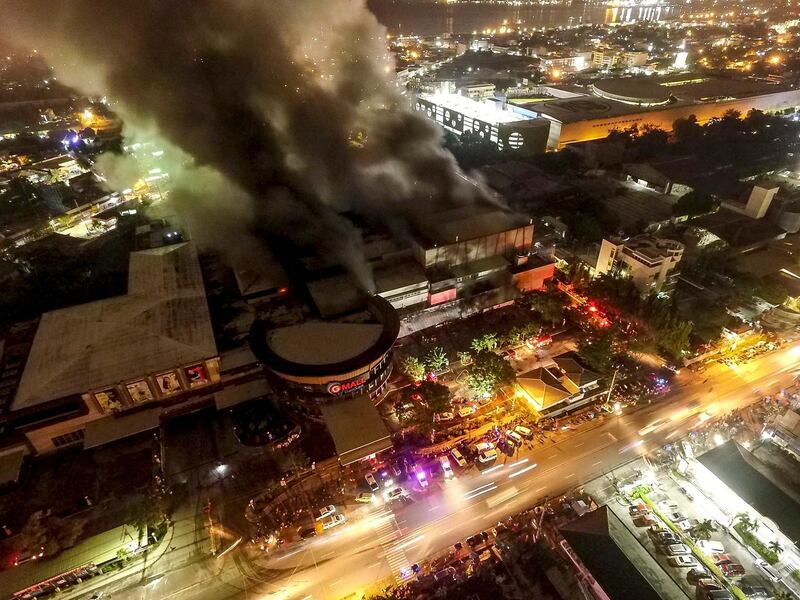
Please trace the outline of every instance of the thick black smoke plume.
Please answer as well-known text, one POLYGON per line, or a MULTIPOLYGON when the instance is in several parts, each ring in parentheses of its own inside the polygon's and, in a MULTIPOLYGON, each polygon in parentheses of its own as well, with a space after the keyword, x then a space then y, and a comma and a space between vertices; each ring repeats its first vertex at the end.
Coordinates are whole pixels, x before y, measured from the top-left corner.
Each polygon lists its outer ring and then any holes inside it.
POLYGON ((355 231, 337 212, 347 207, 403 225, 407 213, 420 205, 472 202, 484 198, 483 191, 464 178, 450 154, 441 148, 439 128, 409 110, 391 81, 392 66, 386 51, 385 32, 361 0, 134 0, 93 1, 7 0, 4 4, 4 28, 16 43, 35 48, 50 61, 62 81, 87 93, 107 94, 127 124, 152 130, 191 157, 196 167, 214 170, 238 190, 220 196, 220 189, 193 191, 198 214, 213 221, 212 227, 228 232, 230 246, 266 226, 272 235, 314 244, 320 253, 334 252, 368 288, 369 272, 358 255, 355 231), (245 224, 240 207, 230 207, 231 202, 252 202, 253 223, 245 224), (238 215, 226 221, 228 211, 238 215))

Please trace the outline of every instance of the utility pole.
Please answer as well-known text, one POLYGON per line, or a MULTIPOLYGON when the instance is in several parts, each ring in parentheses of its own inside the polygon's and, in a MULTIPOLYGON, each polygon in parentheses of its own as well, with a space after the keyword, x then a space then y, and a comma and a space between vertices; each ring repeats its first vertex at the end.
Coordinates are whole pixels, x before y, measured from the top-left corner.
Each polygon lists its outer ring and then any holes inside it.
POLYGON ((611 396, 615 382, 616 377, 619 369, 619 367, 617 367, 614 371, 607 395, 606 403, 607 405, 610 401, 611 396))

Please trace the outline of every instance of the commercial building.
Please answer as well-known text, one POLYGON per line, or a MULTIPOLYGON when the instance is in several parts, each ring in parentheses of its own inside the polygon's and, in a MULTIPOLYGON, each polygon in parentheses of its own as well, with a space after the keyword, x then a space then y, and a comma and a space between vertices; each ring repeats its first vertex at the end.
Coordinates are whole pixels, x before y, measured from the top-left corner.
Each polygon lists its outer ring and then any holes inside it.
POLYGON ((549 128, 549 122, 540 119, 536 119, 536 115, 495 98, 486 99, 479 101, 458 94, 438 93, 417 97, 413 104, 415 110, 423 113, 446 129, 458 135, 470 132, 495 144, 501 149, 513 149, 525 154, 536 154, 544 152, 546 145, 549 128))
POLYGON ((196 248, 192 241, 135 252, 130 257, 127 294, 45 313, 39 323, 9 410, 3 417, 6 429, 21 435, 32 453, 41 453, 73 445, 91 447, 129 435, 158 427, 163 409, 190 401, 220 380, 218 358, 196 248))
POLYGON ((384 393, 387 381, 392 371, 392 347, 398 335, 400 325, 396 312, 388 302, 379 296, 364 297, 365 309, 334 320, 310 320, 289 326, 273 328, 266 320, 256 320, 250 334, 250 345, 254 353, 276 381, 296 399, 318 405, 335 445, 339 461, 344 465, 368 458, 392 447, 390 435, 372 402, 384 393))
POLYGON ((575 353, 569 353, 555 358, 552 365, 537 368, 521 374, 517 378, 517 396, 523 398, 542 416, 553 417, 581 407, 598 398, 604 392, 600 384, 601 376, 585 367, 575 353))
POLYGON ((631 277, 634 284, 643 294, 656 293, 669 293, 674 287, 678 272, 677 267, 683 255, 684 247, 680 242, 648 235, 641 235, 622 241, 611 241, 603 238, 595 267, 595 275, 607 273, 616 268, 631 277))
POLYGON ((271 372, 290 390, 305 399, 320 403, 366 395, 374 398, 381 394, 392 369, 391 351, 399 330, 399 322, 396 312, 388 302, 379 296, 367 296, 365 309, 358 314, 335 320, 310 320, 289 326, 273 328, 266 320, 256 320, 250 334, 250 345, 253 352, 267 369, 271 372))
POLYGON ((675 120, 693 115, 701 125, 722 116, 731 109, 744 114, 753 109, 769 112, 792 110, 800 106, 800 90, 787 85, 749 78, 734 78, 694 73, 682 73, 664 76, 631 77, 602 79, 585 88, 541 88, 543 93, 550 95, 551 99, 509 99, 508 103, 525 110, 524 114, 530 119, 547 119, 551 124, 547 148, 558 149, 570 144, 606 138, 611 131, 637 126, 651 125, 671 132, 675 120))

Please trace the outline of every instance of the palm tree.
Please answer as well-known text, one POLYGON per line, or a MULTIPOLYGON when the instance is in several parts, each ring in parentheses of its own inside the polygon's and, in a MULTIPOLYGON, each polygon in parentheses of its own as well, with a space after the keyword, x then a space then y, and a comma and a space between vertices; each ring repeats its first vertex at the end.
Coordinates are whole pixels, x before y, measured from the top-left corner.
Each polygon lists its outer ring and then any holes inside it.
POLYGON ((779 591, 774 595, 772 596, 773 600, 793 600, 794 596, 788 592, 781 590, 783 591, 779 591))
POLYGON ((742 512, 737 514, 734 518, 734 522, 738 522, 741 528, 746 531, 751 532, 757 528, 757 522, 750 517, 748 513, 742 512))
POLYGON ((691 535, 697 540, 710 540, 712 533, 717 531, 716 525, 710 520, 706 519, 693 527, 690 531, 691 535))
POLYGON ((783 551, 783 549, 778 540, 776 539, 769 543, 768 548, 777 555, 779 556, 783 551))

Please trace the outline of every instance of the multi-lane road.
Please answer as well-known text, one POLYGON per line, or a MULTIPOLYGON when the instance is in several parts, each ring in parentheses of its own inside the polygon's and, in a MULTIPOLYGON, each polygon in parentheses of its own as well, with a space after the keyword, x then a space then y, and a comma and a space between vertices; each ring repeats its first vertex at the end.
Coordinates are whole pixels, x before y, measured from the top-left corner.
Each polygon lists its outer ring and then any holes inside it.
MULTIPOLYGON (((362 507, 349 511, 347 523, 319 537, 291 546, 278 554, 259 556, 240 547, 219 558, 205 558, 203 541, 196 538, 193 518, 178 519, 174 537, 165 553, 144 571, 117 578, 103 588, 117 600, 204 600, 266 598, 281 600, 358 598, 373 581, 396 577, 402 569, 544 498, 557 495, 670 440, 677 440, 707 415, 720 414, 757 400, 762 394, 773 393, 791 384, 800 366, 800 344, 793 344, 734 369, 716 364, 700 376, 686 370, 677 377, 670 392, 652 405, 587 423, 558 442, 523 453, 483 473, 473 467, 449 481, 434 480, 426 491, 411 490, 411 501, 362 507)), ((89 596, 85 590, 62 594, 68 597, 89 596)))

